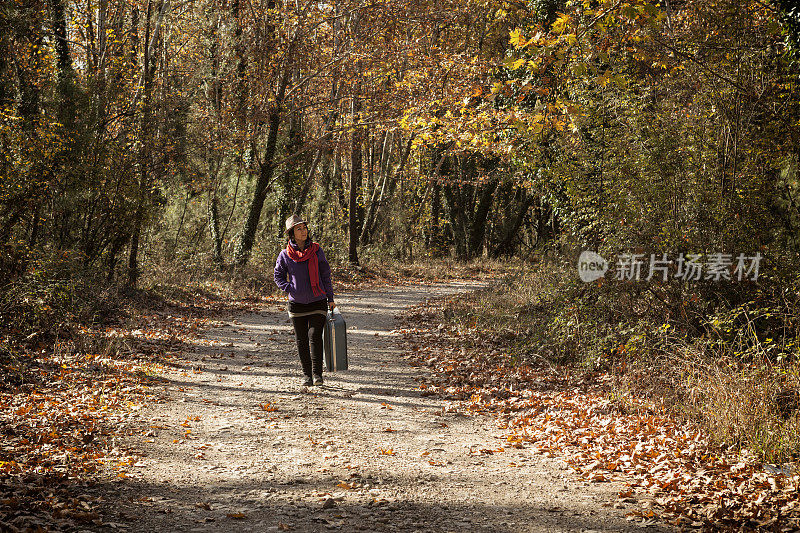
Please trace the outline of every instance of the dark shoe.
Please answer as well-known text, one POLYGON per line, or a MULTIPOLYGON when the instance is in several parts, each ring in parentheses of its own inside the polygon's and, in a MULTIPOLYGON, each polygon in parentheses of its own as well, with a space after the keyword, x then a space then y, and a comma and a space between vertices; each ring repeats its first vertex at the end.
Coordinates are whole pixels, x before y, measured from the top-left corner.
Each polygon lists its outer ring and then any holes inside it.
POLYGON ((314 377, 313 384, 317 386, 319 386, 323 385, 324 382, 322 376, 320 375, 315 375, 314 377))
POLYGON ((306 376, 304 382, 303 381, 303 386, 313 386, 314 384, 312 377, 308 376, 306 376))

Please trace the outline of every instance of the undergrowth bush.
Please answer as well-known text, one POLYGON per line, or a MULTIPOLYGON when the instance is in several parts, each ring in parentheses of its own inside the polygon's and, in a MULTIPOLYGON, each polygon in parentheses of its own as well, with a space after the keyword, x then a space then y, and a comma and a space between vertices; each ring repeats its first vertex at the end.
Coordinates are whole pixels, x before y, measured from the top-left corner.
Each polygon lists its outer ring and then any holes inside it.
POLYGON ((451 302, 449 315, 455 324, 476 329, 484 336, 499 334, 508 341, 510 362, 521 360, 609 372, 614 376, 612 393, 621 408, 638 409, 642 404, 634 399, 645 397, 659 409, 698 423, 719 444, 749 449, 761 459, 773 461, 789 460, 800 455, 800 278, 783 275, 761 277, 758 284, 724 286, 720 285, 606 281, 581 283, 571 262, 552 258, 530 265, 522 265, 501 284, 461 301, 451 302))
POLYGON ((70 337, 77 325, 99 322, 119 310, 119 294, 117 287, 106 282, 87 268, 79 255, 69 252, 41 253, 32 259, 23 274, 6 283, 0 292, 0 327, 5 338, 42 341, 58 337, 70 337))
POLYGON ((149 268, 143 280, 142 286, 151 296, 160 297, 185 305, 207 305, 212 302, 221 302, 225 300, 256 301, 277 292, 272 275, 273 265, 264 265, 257 261, 252 261, 244 267, 220 269, 206 262, 203 267, 189 263, 162 262, 149 268))

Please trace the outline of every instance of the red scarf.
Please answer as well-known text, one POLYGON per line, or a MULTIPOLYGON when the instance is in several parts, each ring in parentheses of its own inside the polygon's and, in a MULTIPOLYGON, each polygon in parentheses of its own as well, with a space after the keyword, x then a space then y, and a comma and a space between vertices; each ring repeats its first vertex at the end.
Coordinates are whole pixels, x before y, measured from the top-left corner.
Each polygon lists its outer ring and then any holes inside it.
POLYGON ((286 248, 287 254, 293 261, 298 262, 308 261, 308 268, 312 291, 315 296, 322 296, 326 294, 322 289, 320 284, 319 269, 319 262, 317 253, 320 248, 318 244, 314 242, 302 251, 295 249, 292 245, 291 241, 289 241, 286 248))

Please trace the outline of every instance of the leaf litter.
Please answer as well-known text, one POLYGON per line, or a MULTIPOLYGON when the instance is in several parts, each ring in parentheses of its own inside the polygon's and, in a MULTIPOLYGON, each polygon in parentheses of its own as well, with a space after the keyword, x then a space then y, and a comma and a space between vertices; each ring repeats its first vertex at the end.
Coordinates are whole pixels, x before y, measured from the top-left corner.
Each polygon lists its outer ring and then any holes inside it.
MULTIPOLYGON (((186 345, 201 342, 198 336, 201 330, 213 324, 213 317, 217 311, 209 304, 204 311, 205 317, 198 317, 197 306, 171 313, 166 310, 147 310, 121 323, 99 326, 77 326, 71 338, 30 345, 7 336, 0 345, 0 374, 13 377, 0 384, 0 527, 2 531, 35 531, 81 529, 88 527, 122 527, 102 516, 105 499, 90 487, 102 479, 122 483, 137 477, 135 469, 144 466, 135 453, 117 446, 118 438, 139 427, 138 414, 143 404, 164 401, 150 389, 160 378, 155 377, 164 367, 180 365, 175 357, 186 345)), ((182 425, 188 427, 200 417, 190 417, 182 425)))
MULTIPOLYGON (((522 361, 509 356, 508 337, 468 327, 443 324, 453 300, 434 299, 405 311, 401 330, 411 365, 431 370, 419 385, 422 394, 450 400, 445 410, 468 415, 487 415, 494 418, 505 446, 523 448, 562 459, 586 481, 600 483, 610 481, 622 482, 626 488, 618 493, 618 499, 627 503, 638 503, 638 508, 627 515, 631 521, 664 521, 684 529, 800 531, 800 473, 793 467, 776 468, 756 462, 745 452, 714 446, 698 427, 660 412, 643 401, 623 409, 612 400, 610 374, 522 361)), ((476 455, 500 452, 500 448, 471 451, 476 455)))

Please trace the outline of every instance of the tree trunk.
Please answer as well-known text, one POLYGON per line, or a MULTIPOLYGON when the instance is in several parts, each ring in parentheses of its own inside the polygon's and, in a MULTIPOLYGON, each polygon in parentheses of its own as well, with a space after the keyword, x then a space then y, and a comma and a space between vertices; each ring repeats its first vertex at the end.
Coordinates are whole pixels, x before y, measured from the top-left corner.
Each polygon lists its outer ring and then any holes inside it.
POLYGON ((555 236, 554 225, 550 222, 553 217, 552 209, 542 197, 537 197, 538 204, 535 210, 536 216, 536 229, 537 233, 536 240, 537 247, 541 242, 545 242, 555 236))
POLYGON ((139 139, 140 147, 138 156, 139 172, 139 187, 137 205, 132 233, 130 250, 128 259, 127 288, 131 289, 136 287, 140 273, 138 257, 140 236, 144 214, 145 198, 148 194, 149 172, 149 144, 151 140, 149 136, 149 123, 151 108, 152 82, 150 64, 150 58, 152 51, 149 45, 151 32, 150 27, 152 8, 152 2, 148 0, 145 25, 145 36, 144 57, 142 66, 144 91, 139 139))
POLYGON ((337 150, 334 157, 334 164, 332 180, 333 185, 341 211, 346 213, 347 209, 347 200, 344 194, 342 173, 342 156, 339 150, 337 150))
POLYGON ((471 258, 477 257, 482 251, 486 228, 486 223, 489 211, 491 207, 494 193, 500 181, 496 180, 482 186, 477 207, 472 218, 471 223, 468 245, 468 257, 471 258))
POLYGON ((379 177, 378 181, 375 185, 371 199, 365 215, 361 231, 361 245, 367 245, 372 239, 372 228, 379 203, 384 195, 389 174, 388 170, 394 144, 394 131, 385 135, 381 155, 379 169, 379 177))
POLYGON ((112 244, 111 248, 108 253, 106 261, 107 275, 107 280, 109 283, 113 280, 116 269, 117 262, 119 254, 127 242, 127 236, 123 234, 119 234, 112 244))
POLYGON ((320 148, 316 153, 314 159, 309 167, 306 179, 302 190, 297 199, 293 212, 296 215, 300 216, 306 202, 311 185, 314 179, 316 169, 323 155, 323 148, 320 148))
POLYGON ((135 218, 128 264, 128 275, 127 284, 128 288, 135 288, 140 274, 140 269, 138 256, 140 239, 146 211, 149 201, 151 187, 152 139, 152 102, 153 84, 157 62, 155 58, 156 47, 159 41, 159 34, 167 11, 169 7, 169 0, 160 0, 156 21, 151 32, 152 2, 148 1, 146 22, 144 55, 142 67, 143 71, 143 93, 139 159, 140 175, 138 204, 135 218))
POLYGON ((510 256, 515 252, 515 242, 521 228, 530 209, 538 199, 535 195, 528 196, 524 188, 522 190, 522 200, 519 208, 513 221, 505 232, 503 239, 494 249, 492 253, 492 257, 498 257, 503 255, 510 256))
POLYGON ((457 201, 458 192, 453 190, 458 186, 452 185, 447 185, 442 188, 448 205, 448 216, 450 220, 454 240, 456 248, 456 254, 459 259, 465 259, 467 255, 465 245, 466 241, 466 237, 462 218, 458 216, 458 211, 463 208, 457 201))
POLYGON ((57 78, 57 83, 59 99, 59 119, 68 131, 74 123, 76 111, 74 97, 72 60, 69 51, 65 9, 63 0, 50 0, 51 13, 54 37, 54 46, 56 54, 57 78))
POLYGON ((126 286, 130 289, 135 288, 140 274, 138 258, 140 236, 143 216, 143 203, 140 204, 135 216, 133 232, 131 238, 131 244, 128 265, 128 269, 126 286))
MULTIPOLYGON (((216 149, 210 154, 206 152, 207 167, 209 168, 213 186, 209 192, 207 210, 211 238, 212 252, 212 260, 219 270, 224 270, 224 263, 222 253, 222 237, 220 229, 220 223, 218 195, 220 176, 221 159, 217 154, 221 141, 221 130, 222 82, 220 78, 220 54, 219 45, 221 38, 220 34, 221 16, 217 14, 214 18, 210 32, 209 38, 211 42, 209 49, 210 64, 211 70, 208 82, 210 93, 207 97, 214 111, 214 131, 212 137, 212 147, 216 149)), ((234 2, 231 15, 235 19, 234 23, 238 30, 238 2, 234 2)), ((238 36, 234 35, 235 46, 238 46, 238 36)), ((242 120, 238 113, 242 109, 237 109, 237 120, 242 120)))
POLYGON ((12 36, 10 31, 2 31, 0 34, 0 109, 4 109, 13 103, 14 99, 12 86, 11 82, 6 75, 6 71, 10 70, 12 47, 12 36))
POLYGON ((38 203, 35 208, 32 216, 29 233, 28 242, 28 248, 31 249, 34 247, 37 241, 40 224, 41 216, 40 218, 41 207, 42 203, 38 203))
MULTIPOLYGON (((257 229, 266 196, 273 179, 274 171, 273 161, 275 156, 279 126, 281 121, 280 105, 276 102, 270 111, 268 120, 269 130, 263 158, 259 170, 259 174, 254 193, 248 209, 248 213, 242 230, 241 237, 234 254, 234 264, 238 267, 244 266, 249 259, 254 242, 257 229)), ((281 93, 285 92, 285 88, 289 76, 284 76, 281 93)))
POLYGON ((441 246, 441 237, 439 229, 440 223, 441 199, 441 186, 437 183, 432 183, 433 188, 431 204, 431 222, 430 227, 425 236, 426 242, 426 247, 430 250, 434 250, 434 255, 438 255, 438 251, 441 246))
POLYGON ((216 188, 209 193, 208 210, 209 222, 212 240, 213 252, 213 261, 220 270, 224 269, 224 263, 222 253, 222 238, 219 225, 219 216, 217 190, 216 188))
MULTIPOLYGON (((295 70, 293 65, 294 45, 291 43, 284 59, 284 67, 279 79, 274 101, 268 113, 268 132, 263 155, 259 163, 259 173, 252 199, 248 207, 246 219, 241 231, 241 236, 234 253, 233 264, 238 267, 244 266, 249 259, 267 192, 271 187, 275 170, 275 160, 278 132, 282 119, 282 112, 285 101, 287 87, 295 70)), ((267 36, 272 40, 276 30, 274 25, 270 23, 267 28, 267 36)), ((274 8, 275 0, 268 1, 268 9, 274 8)))
MULTIPOLYGON (((94 118, 93 122, 96 124, 103 122, 106 105, 106 71, 108 47, 107 28, 107 22, 108 0, 100 0, 97 10, 98 40, 98 53, 99 59, 97 69, 97 84, 94 109, 93 110, 94 118)), ((96 136, 102 135, 102 129, 97 127, 96 136)))
MULTIPOLYGON (((354 265, 359 265, 357 249, 359 237, 358 210, 358 200, 361 184, 363 179, 362 158, 362 144, 361 140, 362 132, 360 128, 354 127, 351 138, 351 158, 350 181, 349 209, 348 213, 349 227, 349 243, 348 258, 350 263, 354 265)), ((360 104, 357 91, 353 99, 352 111, 353 123, 359 120, 358 114, 360 110, 360 104)))
POLYGON ((231 7, 231 14, 233 19, 234 29, 234 46, 236 61, 236 83, 234 89, 237 96, 236 105, 236 118, 238 127, 237 136, 238 141, 237 146, 244 148, 247 129, 247 89, 246 82, 247 60, 245 53, 243 39, 242 35, 243 31, 241 21, 241 9, 240 0, 233 0, 231 7))
MULTIPOLYGON (((283 172, 278 180, 283 188, 279 206, 279 221, 285 220, 295 207, 297 202, 292 206, 296 183, 300 180, 296 179, 297 174, 304 175, 302 162, 306 159, 305 153, 301 156, 294 156, 301 148, 303 143, 302 132, 303 112, 297 109, 294 101, 292 101, 291 107, 288 111, 288 128, 287 139, 284 145, 283 153, 292 158, 292 162, 286 164, 283 172)), ((298 82, 300 78, 299 68, 294 67, 292 71, 292 83, 298 82)), ((277 231, 279 235, 283 235, 283 228, 278 226, 277 231)))

